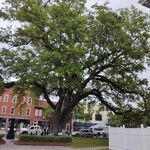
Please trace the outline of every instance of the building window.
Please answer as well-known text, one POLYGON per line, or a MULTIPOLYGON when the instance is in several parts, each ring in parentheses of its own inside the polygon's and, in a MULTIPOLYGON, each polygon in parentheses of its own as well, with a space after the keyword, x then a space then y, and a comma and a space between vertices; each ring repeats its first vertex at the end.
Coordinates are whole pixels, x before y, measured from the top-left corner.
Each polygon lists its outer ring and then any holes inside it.
POLYGON ((13 103, 16 103, 17 101, 17 96, 15 96, 17 95, 13 96, 13 103))
POLYGON ((42 114, 42 109, 39 109, 39 115, 41 118, 42 114))
POLYGON ((38 109, 35 109, 35 116, 38 116, 38 109))
POLYGON ((38 108, 36 108, 35 111, 35 116, 37 116, 41 117, 42 115, 43 110, 38 108))
POLYGON ((6 106, 2 106, 1 113, 4 114, 6 113, 6 106))
POLYGON ((14 109, 13 106, 10 110, 10 114, 14 114, 14 109))
POLYGON ((7 102, 8 102, 9 98, 9 95, 5 95, 4 97, 4 101, 7 102))
POLYGON ((31 104, 32 102, 32 98, 30 96, 28 99, 28 104, 31 104))
POLYGON ((29 116, 30 114, 30 109, 27 109, 26 114, 26 116, 29 116))
POLYGON ((95 120, 98 121, 102 121, 102 115, 100 114, 95 114, 95 120))

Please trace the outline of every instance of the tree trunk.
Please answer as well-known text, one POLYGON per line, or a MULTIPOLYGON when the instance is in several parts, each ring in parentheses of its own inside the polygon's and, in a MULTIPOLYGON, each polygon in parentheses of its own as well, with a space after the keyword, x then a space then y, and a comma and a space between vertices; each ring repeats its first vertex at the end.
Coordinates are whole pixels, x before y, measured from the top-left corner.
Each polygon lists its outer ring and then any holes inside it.
POLYGON ((66 117, 61 117, 61 112, 57 110, 55 110, 53 116, 51 126, 51 130, 52 134, 57 135, 58 135, 59 132, 62 132, 63 128, 65 131, 66 125, 66 117))

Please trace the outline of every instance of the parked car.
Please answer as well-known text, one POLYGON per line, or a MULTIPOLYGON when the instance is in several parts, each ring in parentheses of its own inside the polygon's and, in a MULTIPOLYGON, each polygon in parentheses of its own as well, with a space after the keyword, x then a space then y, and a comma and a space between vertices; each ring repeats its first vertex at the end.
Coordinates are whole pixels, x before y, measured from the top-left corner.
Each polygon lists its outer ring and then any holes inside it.
POLYGON ((42 133, 42 128, 38 125, 33 125, 29 127, 27 131, 29 133, 27 134, 34 135, 41 135, 42 133))
POLYGON ((93 137, 93 132, 88 129, 81 129, 79 132, 79 136, 86 137, 93 137))
POLYGON ((74 136, 79 136, 80 134, 80 132, 78 131, 73 131, 71 135, 74 136))
POLYGON ((89 130, 93 133, 93 137, 108 137, 108 130, 103 128, 89 128, 89 130))
POLYGON ((41 135, 43 131, 41 127, 38 125, 33 125, 28 128, 20 128, 20 129, 19 133, 22 134, 26 134, 37 135, 41 135))
POLYGON ((20 128, 19 133, 22 134, 28 134, 28 128, 20 128))

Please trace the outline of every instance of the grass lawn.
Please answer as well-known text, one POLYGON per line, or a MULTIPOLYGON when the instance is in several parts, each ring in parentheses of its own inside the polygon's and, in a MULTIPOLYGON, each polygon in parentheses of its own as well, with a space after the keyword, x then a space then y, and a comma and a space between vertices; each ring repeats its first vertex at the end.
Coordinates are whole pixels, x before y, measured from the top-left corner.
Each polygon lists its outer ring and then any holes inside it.
POLYGON ((98 138, 91 138, 77 137, 72 137, 72 142, 71 146, 75 148, 84 147, 91 147, 104 146, 108 146, 108 139, 104 139, 100 138, 96 139, 98 138))

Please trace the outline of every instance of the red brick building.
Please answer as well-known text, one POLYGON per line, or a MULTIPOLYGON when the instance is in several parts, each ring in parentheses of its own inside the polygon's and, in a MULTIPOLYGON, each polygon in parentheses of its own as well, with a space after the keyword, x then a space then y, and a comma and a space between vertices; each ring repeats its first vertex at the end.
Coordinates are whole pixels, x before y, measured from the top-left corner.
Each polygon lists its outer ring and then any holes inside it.
POLYGON ((15 124, 16 128, 26 127, 35 123, 39 124, 42 127, 46 126, 46 127, 50 126, 50 118, 45 118, 43 114, 43 110, 46 106, 47 108, 47 102, 44 100, 37 100, 39 101, 35 103, 35 101, 28 95, 24 96, 19 109, 17 101, 17 94, 16 96, 13 92, 13 88, 9 88, 11 89, 5 89, 4 93, 1 95, 0 96, 0 128, 7 128, 9 125, 9 121, 13 118, 15 118, 15 124), (22 108, 21 106, 22 104, 22 108))

